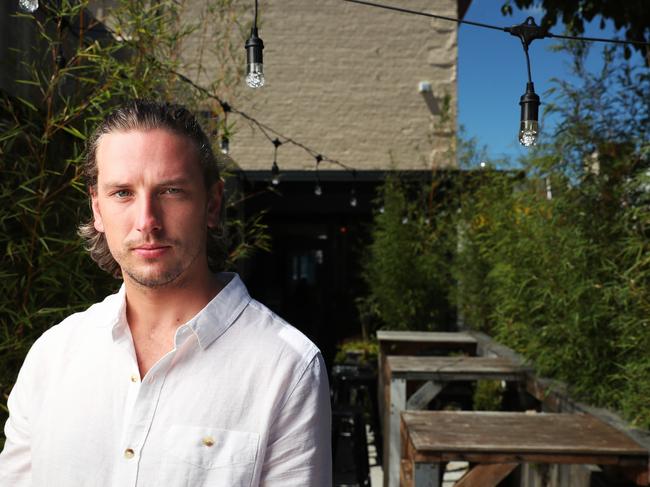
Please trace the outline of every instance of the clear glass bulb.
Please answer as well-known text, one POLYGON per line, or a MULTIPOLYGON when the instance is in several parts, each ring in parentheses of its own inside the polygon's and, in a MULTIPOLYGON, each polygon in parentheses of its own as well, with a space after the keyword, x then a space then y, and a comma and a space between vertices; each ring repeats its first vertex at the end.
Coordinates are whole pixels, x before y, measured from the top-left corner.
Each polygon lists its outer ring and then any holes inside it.
POLYGON ((265 85, 265 80, 263 72, 263 63, 249 63, 248 66, 248 72, 246 78, 246 82, 249 87, 254 89, 259 88, 265 85))
POLYGON ((19 0, 19 5, 20 9, 26 12, 31 13, 35 12, 38 9, 39 5, 39 1, 37 0, 19 0))
POLYGON ((402 224, 407 224, 408 222, 409 221, 407 216, 404 216, 401 221, 402 224))
POLYGON ((279 176, 275 175, 274 175, 271 180, 272 184, 276 186, 279 185, 279 176))
POLYGON ((522 145, 526 147, 530 147, 536 144, 539 129, 537 121, 531 120, 522 120, 520 127, 519 136, 519 140, 522 145))
POLYGON ((220 145, 220 149, 223 154, 227 155, 229 152, 229 139, 226 137, 222 137, 220 145))
POLYGON ((351 196, 350 201, 350 206, 355 207, 356 207, 358 202, 356 196, 351 196))
POLYGON ((320 185, 321 184, 316 184, 314 191, 314 194, 317 196, 321 196, 322 194, 322 189, 320 185))
POLYGON ((379 213, 382 214, 385 212, 385 209, 383 205, 379 208, 379 213))

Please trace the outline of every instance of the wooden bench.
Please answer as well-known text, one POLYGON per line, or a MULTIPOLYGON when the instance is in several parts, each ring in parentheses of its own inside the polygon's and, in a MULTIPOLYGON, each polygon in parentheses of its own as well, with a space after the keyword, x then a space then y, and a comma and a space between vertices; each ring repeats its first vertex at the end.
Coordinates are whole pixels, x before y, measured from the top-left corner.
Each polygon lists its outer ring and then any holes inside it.
POLYGON ((626 435, 592 416, 583 414, 550 413, 473 412, 429 411, 410 411, 401 414, 401 432, 402 440, 400 482, 401 487, 440 487, 441 463, 451 461, 466 461, 476 465, 456 483, 455 487, 494 487, 519 465, 523 463, 616 465, 623 471, 626 477, 639 485, 648 485, 648 451, 626 435))
POLYGON ((523 381, 529 368, 514 363, 507 359, 498 357, 470 357, 464 356, 444 357, 387 356, 384 380, 384 403, 385 407, 384 430, 384 486, 395 487, 399 486, 400 456, 400 416, 403 410, 416 410, 426 408, 428 404, 443 388, 448 383, 458 381, 494 380, 511 381, 523 381), (407 385, 408 381, 425 381, 424 385, 407 398, 407 385))

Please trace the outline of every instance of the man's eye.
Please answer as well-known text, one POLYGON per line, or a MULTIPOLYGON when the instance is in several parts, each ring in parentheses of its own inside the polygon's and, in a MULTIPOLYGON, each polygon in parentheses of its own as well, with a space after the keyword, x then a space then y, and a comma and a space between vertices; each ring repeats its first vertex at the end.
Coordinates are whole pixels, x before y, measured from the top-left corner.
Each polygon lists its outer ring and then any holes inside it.
POLYGON ((125 198, 131 195, 130 191, 126 190, 117 190, 112 194, 118 198, 125 198))
POLYGON ((183 191, 179 188, 168 188, 164 189, 163 193, 168 194, 178 194, 182 192, 183 191))

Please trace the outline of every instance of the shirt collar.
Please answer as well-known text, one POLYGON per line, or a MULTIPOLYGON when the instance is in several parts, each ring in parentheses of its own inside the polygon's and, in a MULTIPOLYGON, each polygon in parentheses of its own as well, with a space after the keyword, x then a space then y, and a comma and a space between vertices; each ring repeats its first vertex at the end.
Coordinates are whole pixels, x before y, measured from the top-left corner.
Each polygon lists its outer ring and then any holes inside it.
POLYGON ((192 319, 188 323, 197 338, 201 348, 205 349, 228 329, 240 315, 249 303, 251 299, 245 286, 237 274, 223 272, 218 275, 224 286, 218 294, 192 319))
MULTIPOLYGON (((230 327, 250 302, 251 298, 242 280, 236 273, 222 272, 217 275, 224 286, 218 294, 198 313, 183 326, 189 326, 196 337, 201 348, 205 349, 230 327)), ((128 329, 126 317, 126 297, 124 283, 118 292, 110 297, 114 299, 115 306, 110 314, 108 321, 111 327, 113 340, 120 340, 128 329)))

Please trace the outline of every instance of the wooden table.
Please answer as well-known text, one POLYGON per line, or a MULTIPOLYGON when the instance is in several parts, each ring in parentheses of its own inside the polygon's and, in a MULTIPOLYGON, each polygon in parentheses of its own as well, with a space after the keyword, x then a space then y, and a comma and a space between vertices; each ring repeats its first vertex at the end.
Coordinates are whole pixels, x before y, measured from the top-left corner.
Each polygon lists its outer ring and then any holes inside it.
POLYGON ((384 430, 384 485, 388 487, 397 487, 399 483, 400 459, 400 414, 405 410, 416 410, 425 408, 428 404, 443 388, 448 382, 485 380, 524 381, 528 368, 511 362, 507 359, 494 357, 470 357, 464 356, 444 357, 387 356, 384 380, 384 401, 385 407, 384 430), (407 398, 407 381, 427 381, 417 391, 407 398))
POLYGON ((384 413, 383 400, 383 378, 385 374, 385 362, 388 355, 436 356, 447 355, 451 353, 460 353, 472 356, 477 355, 478 341, 471 335, 464 332, 439 332, 379 330, 377 336, 379 345, 378 360, 378 392, 380 396, 378 400, 380 419, 383 428, 384 413))
POLYGON ((648 485, 648 452, 628 436, 590 415, 565 413, 460 412, 443 411, 414 411, 402 413, 401 422, 402 446, 401 477, 403 487, 439 487, 441 462, 460 460, 477 464, 456 483, 455 487, 494 487, 521 463, 576 464, 618 465, 639 485, 648 485))

